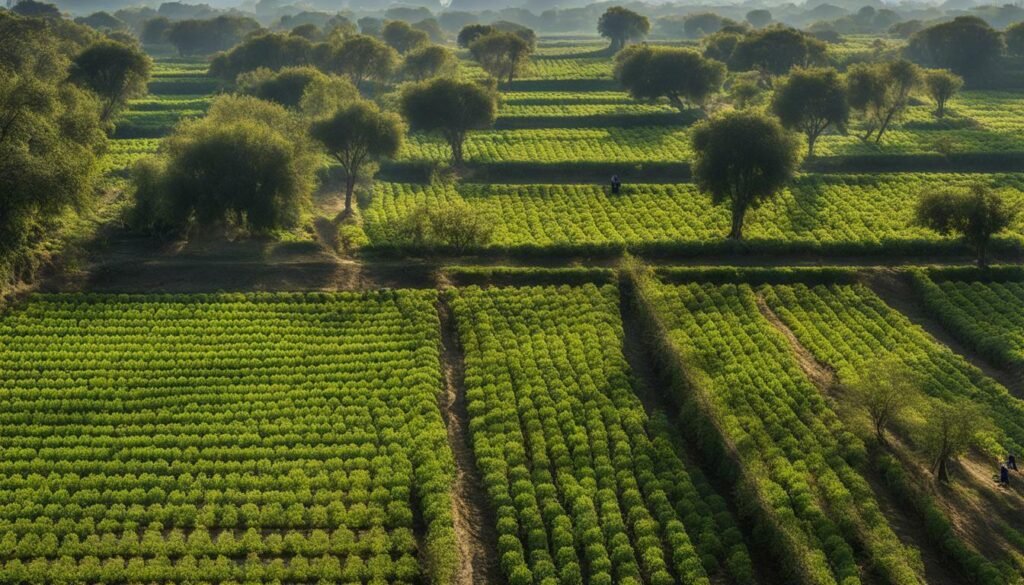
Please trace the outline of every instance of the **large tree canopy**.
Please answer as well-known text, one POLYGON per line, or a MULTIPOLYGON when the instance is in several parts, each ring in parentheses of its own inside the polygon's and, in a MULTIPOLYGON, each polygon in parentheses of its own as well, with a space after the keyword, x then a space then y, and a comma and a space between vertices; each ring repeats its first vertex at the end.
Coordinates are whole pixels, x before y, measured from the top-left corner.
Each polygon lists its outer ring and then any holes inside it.
MULTIPOLYGON (((323 80, 326 76, 316 68, 309 66, 303 67, 287 67, 276 72, 263 68, 242 74, 238 77, 237 84, 241 92, 265 100, 277 103, 287 108, 298 108, 307 89, 316 82, 323 80)), ((356 96, 353 88, 353 93, 348 96, 350 99, 356 96)))
POLYGON ((210 64, 210 74, 229 82, 234 81, 239 74, 262 68, 277 70, 287 67, 313 64, 314 57, 314 45, 308 40, 302 37, 278 33, 254 36, 239 44, 226 53, 217 56, 210 64))
POLYGON ((493 91, 475 83, 443 78, 439 78, 406 87, 402 95, 402 111, 412 130, 437 133, 443 136, 451 148, 453 164, 461 165, 463 161, 463 144, 469 131, 490 127, 495 122, 497 107, 497 98, 493 91))
POLYGON ((258 31, 261 26, 252 18, 229 15, 203 20, 195 19, 178 21, 172 24, 167 34, 167 39, 178 51, 182 56, 207 55, 230 49, 244 39, 248 34, 258 31))
POLYGON ((356 35, 347 38, 331 50, 329 56, 323 64, 327 71, 347 76, 357 88, 361 88, 367 81, 377 80, 382 81, 390 77, 398 63, 398 57, 395 50, 375 38, 363 35, 356 35))
POLYGON ((971 16, 960 16, 951 21, 927 28, 917 33, 911 38, 906 50, 907 57, 924 66, 948 69, 970 81, 977 81, 993 73, 1003 49, 1003 40, 1000 34, 989 26, 984 20, 971 16))
POLYGON ((767 77, 786 75, 794 66, 807 67, 818 64, 823 61, 825 53, 824 43, 800 31, 786 27, 777 26, 751 32, 739 40, 731 56, 730 67, 739 70, 757 70, 767 77))
POLYGON ((785 127, 803 132, 808 139, 808 156, 813 156, 816 139, 831 126, 843 131, 849 118, 849 106, 846 95, 846 88, 839 75, 834 69, 813 68, 811 69, 795 69, 775 88, 772 109, 785 127))
POLYGON ((102 101, 101 119, 107 121, 125 105, 128 99, 145 94, 150 76, 152 65, 150 58, 136 47, 112 41, 103 40, 91 45, 73 58, 70 69, 70 77, 71 81, 95 93, 102 101))
POLYGON ((600 35, 607 38, 611 41, 610 49, 614 51, 621 50, 628 42, 642 40, 650 30, 650 23, 647 17, 620 6, 612 6, 607 9, 598 20, 597 29, 600 35))
POLYGON ((1009 203, 1005 198, 985 185, 977 184, 967 191, 941 190, 922 193, 915 211, 914 224, 933 230, 942 235, 956 234, 962 237, 964 241, 975 253, 979 266, 985 266, 987 262, 987 251, 992 237, 1011 226, 1020 212, 1020 207, 1009 203))
POLYGON ((514 33, 504 32, 494 32, 475 39, 469 48, 471 54, 484 70, 499 80, 504 80, 511 84, 515 75, 525 64, 532 50, 531 46, 522 38, 514 33))
POLYGON ((381 112, 373 103, 360 100, 340 109, 332 116, 314 124, 310 131, 313 138, 321 144, 326 152, 342 166, 346 174, 345 213, 351 213, 354 189, 360 174, 369 163, 396 156, 401 146, 404 130, 401 120, 396 114, 381 112))
POLYGON ((883 63, 864 63, 851 66, 846 75, 848 102, 853 109, 862 112, 865 124, 864 140, 868 140, 875 134, 875 142, 879 143, 891 124, 902 116, 909 104, 912 96, 922 85, 922 73, 919 67, 905 60, 883 63))
POLYGON ((428 45, 431 39, 426 31, 416 29, 406 22, 397 20, 387 22, 381 31, 381 35, 385 43, 400 53, 404 54, 421 47, 428 45))
POLYGON ((673 105, 682 110, 692 107, 703 108, 708 97, 721 89, 725 77, 726 69, 722 63, 705 58, 695 50, 686 48, 654 47, 644 45, 628 47, 617 55, 615 69, 615 77, 630 93, 634 98, 643 99, 667 98, 673 105))
POLYGON ((414 81, 421 81, 434 77, 454 74, 457 69, 457 61, 455 55, 448 49, 439 45, 431 45, 412 51, 405 56, 402 67, 402 73, 405 78, 414 81))
POLYGON ((743 220, 748 209, 755 208, 762 202, 777 194, 793 177, 799 164, 798 143, 781 125, 777 120, 752 111, 734 111, 701 123, 693 130, 692 143, 695 154, 693 173, 695 181, 701 191, 710 194, 715 204, 728 204, 732 218, 729 237, 736 240, 742 239, 743 220))

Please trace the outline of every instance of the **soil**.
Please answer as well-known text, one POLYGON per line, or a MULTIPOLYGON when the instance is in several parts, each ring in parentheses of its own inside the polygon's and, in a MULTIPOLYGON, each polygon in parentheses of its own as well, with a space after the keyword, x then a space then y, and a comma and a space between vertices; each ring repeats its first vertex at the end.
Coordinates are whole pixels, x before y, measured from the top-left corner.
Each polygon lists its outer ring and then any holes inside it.
POLYGON ((496 520, 486 500, 483 482, 477 467, 468 432, 468 415, 464 377, 464 360, 458 340, 454 319, 446 302, 442 299, 437 303, 442 335, 442 365, 446 391, 440 398, 440 406, 447 429, 449 442, 456 463, 456 477, 452 492, 452 513, 460 559, 460 565, 456 581, 457 585, 487 584, 500 584, 505 582, 500 566, 497 550, 496 520))

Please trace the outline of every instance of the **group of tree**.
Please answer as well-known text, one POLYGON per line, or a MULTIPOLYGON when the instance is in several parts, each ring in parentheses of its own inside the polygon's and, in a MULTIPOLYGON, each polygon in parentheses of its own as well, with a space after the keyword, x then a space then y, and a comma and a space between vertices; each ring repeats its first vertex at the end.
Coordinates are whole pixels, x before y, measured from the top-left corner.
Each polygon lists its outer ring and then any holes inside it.
POLYGON ((148 61, 139 61, 130 47, 114 47, 90 29, 61 18, 21 16, 11 12, 0 12, 0 37, 4 43, 0 55, 0 284, 30 277, 36 266, 38 246, 49 238, 65 212, 86 207, 93 198, 98 156, 106 145, 104 117, 109 117, 148 77, 148 61))

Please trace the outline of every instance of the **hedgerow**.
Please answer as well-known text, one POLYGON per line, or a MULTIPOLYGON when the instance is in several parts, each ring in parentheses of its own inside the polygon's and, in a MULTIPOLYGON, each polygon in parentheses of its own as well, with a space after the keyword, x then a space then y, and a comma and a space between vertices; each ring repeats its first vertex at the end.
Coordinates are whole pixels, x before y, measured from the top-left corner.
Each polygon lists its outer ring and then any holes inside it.
POLYGON ((360 294, 36 295, 0 319, 0 554, 0 583, 250 582, 448 583, 457 567, 449 494, 455 468, 436 401, 441 387, 436 295, 426 290, 360 294), (425 533, 417 537, 416 517, 421 517, 425 533))
POLYGON ((638 274, 634 278, 636 300, 651 332, 660 343, 659 357, 676 376, 676 389, 683 393, 684 416, 699 426, 694 431, 708 456, 732 462, 722 467, 724 475, 735 482, 746 511, 758 520, 762 544, 769 547, 795 580, 807 583, 860 583, 859 558, 862 554, 887 583, 917 583, 921 580, 919 564, 895 536, 858 467, 865 462, 865 445, 850 433, 800 369, 786 342, 760 313, 753 290, 748 286, 703 284, 665 285, 638 274))
POLYGON ((753 578, 749 555, 724 501, 713 492, 699 474, 691 474, 676 454, 665 422, 648 419, 631 386, 629 370, 622 353, 622 334, 616 286, 587 284, 581 286, 456 289, 449 294, 465 356, 465 378, 472 442, 490 504, 497 513, 498 543, 501 565, 510 583, 710 583, 709 576, 728 574, 735 583, 750 583, 753 578))

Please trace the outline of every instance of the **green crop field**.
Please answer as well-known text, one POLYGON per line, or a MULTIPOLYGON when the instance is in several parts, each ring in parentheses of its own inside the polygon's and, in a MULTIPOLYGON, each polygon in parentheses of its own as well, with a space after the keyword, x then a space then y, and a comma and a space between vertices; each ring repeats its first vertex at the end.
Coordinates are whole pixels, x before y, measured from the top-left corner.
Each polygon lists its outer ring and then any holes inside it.
MULTIPOLYGON (((386 247, 396 239, 394 229, 416 206, 461 200, 478 209, 496 224, 490 247, 501 249, 565 250, 670 248, 697 250, 720 243, 729 226, 729 214, 725 208, 716 207, 691 184, 663 185, 644 184, 628 185, 622 195, 609 195, 607 188, 591 185, 504 185, 479 184, 425 185, 377 183, 373 197, 364 211, 367 232, 374 245, 386 247)), ((948 245, 954 241, 910 225, 915 198, 922 190, 944 186, 967 186, 980 181, 1004 190, 1020 202, 1024 184, 1023 175, 971 174, 900 174, 876 175, 805 175, 798 179, 782 196, 751 212, 744 235, 751 245, 779 248, 864 251, 948 245)), ((1021 223, 1004 239, 1008 245, 1020 243, 1021 223)))
POLYGON ((404 291, 363 294, 161 295, 39 295, 0 319, 0 545, 0 580, 7 582, 131 582, 246 581, 414 583, 443 578, 452 570, 453 546, 449 494, 453 465, 436 399, 441 382, 438 360, 438 320, 431 292, 404 291))

